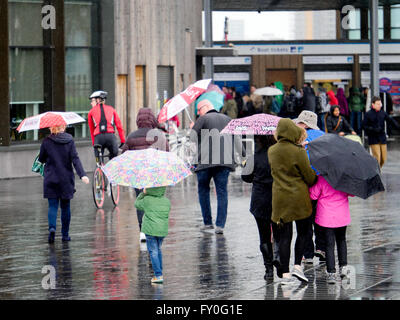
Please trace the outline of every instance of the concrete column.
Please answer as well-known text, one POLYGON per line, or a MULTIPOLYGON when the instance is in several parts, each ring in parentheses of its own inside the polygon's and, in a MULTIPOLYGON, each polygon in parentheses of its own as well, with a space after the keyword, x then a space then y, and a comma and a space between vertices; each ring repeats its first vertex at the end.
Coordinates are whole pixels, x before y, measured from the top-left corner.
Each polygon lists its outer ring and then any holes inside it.
MULTIPOLYGON (((204 5, 205 27, 205 47, 212 47, 213 45, 212 32, 212 13, 211 0, 204 0, 204 5)), ((213 62, 213 58, 211 57, 205 57, 205 77, 206 79, 213 78, 214 71, 213 62)))
POLYGON ((370 0, 370 17, 371 25, 370 32, 371 30, 370 47, 370 54, 371 60, 370 64, 371 74, 371 90, 372 96, 379 96, 379 46, 378 23, 378 0, 370 0))
POLYGON ((10 118, 9 95, 9 56, 8 23, 8 1, 0 1, 0 62, 0 75, 1 73, 0 82, 0 146, 10 146, 10 118))

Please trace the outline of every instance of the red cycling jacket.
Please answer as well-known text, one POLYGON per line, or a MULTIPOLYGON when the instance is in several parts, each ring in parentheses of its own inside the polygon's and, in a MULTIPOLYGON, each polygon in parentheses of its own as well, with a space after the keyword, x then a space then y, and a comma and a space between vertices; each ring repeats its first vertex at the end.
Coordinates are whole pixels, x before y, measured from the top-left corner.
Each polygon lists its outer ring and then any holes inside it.
MULTIPOLYGON (((125 143, 125 134, 119 117, 116 111, 113 107, 104 104, 103 106, 105 115, 107 122, 107 133, 115 133, 114 126, 115 125, 118 131, 119 137, 120 137, 121 143, 125 143)), ((100 103, 90 110, 88 117, 88 121, 92 142, 94 146, 94 137, 100 134, 99 124, 101 118, 101 114, 100 103)))

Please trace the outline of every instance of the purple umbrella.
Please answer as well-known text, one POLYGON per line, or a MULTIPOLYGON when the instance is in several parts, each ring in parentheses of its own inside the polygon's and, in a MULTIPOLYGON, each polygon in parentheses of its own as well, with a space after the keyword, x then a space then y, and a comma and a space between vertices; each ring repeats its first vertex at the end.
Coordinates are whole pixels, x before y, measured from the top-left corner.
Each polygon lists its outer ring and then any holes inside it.
POLYGON ((281 118, 273 115, 260 113, 252 116, 236 119, 231 120, 225 128, 221 132, 221 134, 247 135, 272 135, 275 131, 281 118))

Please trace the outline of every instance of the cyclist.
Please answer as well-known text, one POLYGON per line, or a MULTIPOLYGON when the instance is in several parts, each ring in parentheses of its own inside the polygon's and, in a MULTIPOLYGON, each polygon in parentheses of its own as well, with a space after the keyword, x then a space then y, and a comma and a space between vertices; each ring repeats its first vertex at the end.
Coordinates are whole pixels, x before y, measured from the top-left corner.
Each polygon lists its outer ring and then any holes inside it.
MULTIPOLYGON (((108 93, 104 91, 95 91, 90 97, 92 108, 88 115, 88 122, 93 146, 97 144, 102 146, 102 152, 106 147, 110 154, 110 160, 118 155, 118 146, 117 139, 115 135, 115 127, 117 128, 121 143, 120 148, 125 144, 125 134, 119 117, 115 109, 111 106, 106 105, 105 103, 108 93)), ((98 157, 98 150, 95 148, 95 156, 98 157)))

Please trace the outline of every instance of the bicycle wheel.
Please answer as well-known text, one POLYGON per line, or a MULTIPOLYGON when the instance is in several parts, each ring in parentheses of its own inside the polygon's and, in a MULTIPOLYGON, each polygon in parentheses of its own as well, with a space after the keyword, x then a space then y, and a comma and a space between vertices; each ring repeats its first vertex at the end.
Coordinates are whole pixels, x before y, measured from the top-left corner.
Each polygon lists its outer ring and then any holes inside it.
POLYGON ((100 209, 103 207, 105 196, 105 186, 104 175, 101 169, 100 168, 96 168, 93 175, 92 185, 93 197, 96 207, 100 209))
POLYGON ((118 205, 120 198, 120 189, 119 185, 116 185, 110 184, 111 194, 111 198, 114 205, 114 206, 118 206, 118 205))

